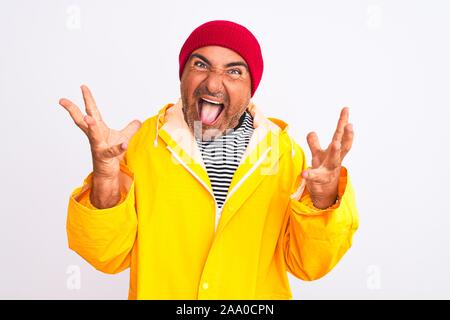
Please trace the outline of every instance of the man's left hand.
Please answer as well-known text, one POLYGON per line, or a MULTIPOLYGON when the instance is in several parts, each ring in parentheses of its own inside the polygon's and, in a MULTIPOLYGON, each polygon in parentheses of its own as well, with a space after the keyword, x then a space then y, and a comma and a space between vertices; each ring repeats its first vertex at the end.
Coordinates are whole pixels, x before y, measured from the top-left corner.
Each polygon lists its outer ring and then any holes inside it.
POLYGON ((315 207, 321 209, 326 209, 335 203, 338 195, 338 186, 342 161, 351 148, 354 135, 352 124, 348 123, 349 113, 349 109, 345 106, 341 111, 340 117, 332 141, 325 151, 320 146, 319 140, 315 132, 310 132, 307 136, 307 141, 312 154, 312 166, 302 172, 302 177, 305 181, 312 200, 315 207))

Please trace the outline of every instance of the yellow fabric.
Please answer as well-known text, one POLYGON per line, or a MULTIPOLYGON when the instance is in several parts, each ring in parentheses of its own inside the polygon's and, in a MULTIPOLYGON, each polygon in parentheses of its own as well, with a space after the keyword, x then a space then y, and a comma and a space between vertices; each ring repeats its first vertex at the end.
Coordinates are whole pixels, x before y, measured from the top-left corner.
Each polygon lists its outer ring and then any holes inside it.
POLYGON ((332 269, 351 245, 352 237, 358 226, 358 219, 353 189, 346 169, 342 167, 339 185, 339 202, 325 210, 315 209, 306 188, 299 200, 290 197, 301 185, 301 171, 307 166, 303 150, 288 137, 286 124, 280 120, 264 118, 257 110, 251 110, 260 127, 267 127, 263 137, 258 138, 241 163, 234 176, 216 229, 216 207, 209 181, 203 164, 195 160, 195 153, 179 147, 170 126, 170 111, 176 109, 169 103, 155 116, 147 120, 130 142, 121 169, 122 175, 130 181, 127 186, 124 182, 121 202, 113 208, 97 209, 89 202, 91 175, 86 178, 82 186, 74 190, 70 198, 68 207, 67 230, 69 246, 98 270, 113 274, 130 267, 129 299, 292 299, 286 271, 304 280, 312 280, 322 277, 332 269))

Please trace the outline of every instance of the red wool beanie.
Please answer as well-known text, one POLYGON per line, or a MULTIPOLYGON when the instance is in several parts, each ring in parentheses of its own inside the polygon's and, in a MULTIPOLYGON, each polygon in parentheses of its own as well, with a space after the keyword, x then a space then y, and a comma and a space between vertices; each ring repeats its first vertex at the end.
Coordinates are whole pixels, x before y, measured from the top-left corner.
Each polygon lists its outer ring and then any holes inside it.
POLYGON ((181 79, 185 64, 193 51, 202 47, 215 45, 227 48, 234 51, 244 58, 248 66, 251 77, 251 96, 253 96, 260 82, 263 71, 263 60, 260 46, 254 35, 245 27, 234 22, 222 20, 217 20, 204 23, 194 30, 187 39, 181 49, 179 56, 179 77, 181 79))

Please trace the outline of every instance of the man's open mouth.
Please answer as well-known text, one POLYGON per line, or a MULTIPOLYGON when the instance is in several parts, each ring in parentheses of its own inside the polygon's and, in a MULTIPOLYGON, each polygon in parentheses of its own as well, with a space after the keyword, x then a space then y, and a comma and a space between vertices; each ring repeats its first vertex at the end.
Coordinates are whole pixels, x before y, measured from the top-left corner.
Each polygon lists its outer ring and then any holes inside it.
POLYGON ((224 104, 220 102, 222 101, 217 101, 205 98, 200 98, 197 103, 198 112, 200 120, 201 120, 202 124, 209 125, 214 125, 221 114, 223 109, 224 109, 224 104))

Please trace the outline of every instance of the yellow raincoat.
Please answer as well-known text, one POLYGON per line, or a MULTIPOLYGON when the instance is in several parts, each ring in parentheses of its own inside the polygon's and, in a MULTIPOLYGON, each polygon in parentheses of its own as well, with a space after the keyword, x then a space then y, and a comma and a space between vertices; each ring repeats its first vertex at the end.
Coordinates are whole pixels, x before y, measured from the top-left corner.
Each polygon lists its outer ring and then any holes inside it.
POLYGON ((121 167, 122 200, 114 208, 96 209, 89 201, 91 174, 71 195, 68 207, 67 230, 69 246, 98 270, 113 274, 130 267, 129 299, 292 299, 286 271, 301 279, 312 280, 322 277, 332 269, 351 245, 352 237, 358 226, 358 219, 353 190, 346 169, 342 167, 339 185, 339 201, 329 209, 319 210, 314 207, 300 174, 307 166, 303 150, 287 135, 287 125, 283 121, 264 117, 254 104, 249 105, 248 110, 254 118, 254 133, 231 183, 227 198, 220 213, 216 205, 210 182, 194 138, 183 118, 180 100, 174 105, 169 103, 155 116, 147 120, 130 142, 121 167))

